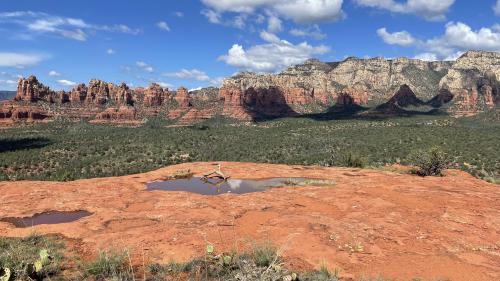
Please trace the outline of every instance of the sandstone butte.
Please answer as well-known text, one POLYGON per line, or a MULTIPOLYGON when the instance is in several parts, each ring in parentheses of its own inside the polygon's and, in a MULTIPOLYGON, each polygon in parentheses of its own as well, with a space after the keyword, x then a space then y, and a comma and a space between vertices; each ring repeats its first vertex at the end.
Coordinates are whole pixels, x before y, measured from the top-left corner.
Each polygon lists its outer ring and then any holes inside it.
POLYGON ((344 61, 327 63, 316 60, 309 60, 299 65, 292 66, 278 74, 259 74, 244 72, 225 79, 220 89, 210 88, 190 92, 182 86, 176 91, 162 88, 158 83, 145 88, 130 89, 125 83, 118 85, 99 80, 91 80, 87 85, 81 84, 68 91, 53 91, 32 76, 19 80, 16 98, 12 101, 0 103, 0 124, 24 120, 50 120, 60 116, 77 119, 90 119, 94 122, 141 122, 151 116, 177 120, 179 124, 195 123, 219 115, 247 121, 259 119, 295 116, 308 113, 308 105, 320 105, 327 109, 334 104, 333 111, 338 111, 340 107, 355 105, 364 106, 389 102, 382 109, 383 113, 400 114, 402 105, 391 102, 398 91, 411 92, 418 99, 426 102, 416 104, 410 101, 407 105, 427 105, 444 110, 455 116, 473 115, 497 107, 500 103, 500 54, 493 52, 469 51, 455 61, 440 61, 430 62, 405 58, 390 59, 376 58, 368 59, 348 58, 344 61))
POLYGON ((9 224, 0 222, 0 236, 26 236, 34 231, 41 234, 58 234, 64 239, 71 250, 86 258, 95 255, 97 250, 112 247, 130 249, 134 263, 141 264, 144 256, 147 261, 163 262, 187 260, 191 257, 203 255, 207 241, 214 244, 218 251, 229 251, 235 247, 242 249, 252 241, 271 241, 282 249, 286 266, 296 270, 317 269, 324 262, 332 269, 339 269, 344 280, 357 280, 361 277, 382 277, 394 280, 410 280, 418 276, 424 280, 500 280, 500 187, 478 179, 458 170, 448 170, 444 177, 422 177, 391 171, 222 162, 223 172, 233 178, 303 177, 332 179, 337 183, 332 186, 313 186, 281 188, 243 195, 227 194, 216 196, 205 196, 183 192, 145 191, 145 183, 159 180, 181 170, 189 169, 199 176, 214 169, 213 163, 190 163, 167 167, 147 173, 120 177, 80 180, 72 182, 0 182, 0 217, 22 217, 53 210, 66 211, 85 210, 94 214, 74 222, 56 225, 39 225, 32 228, 16 228, 9 224), (351 246, 358 250, 350 251, 351 246))

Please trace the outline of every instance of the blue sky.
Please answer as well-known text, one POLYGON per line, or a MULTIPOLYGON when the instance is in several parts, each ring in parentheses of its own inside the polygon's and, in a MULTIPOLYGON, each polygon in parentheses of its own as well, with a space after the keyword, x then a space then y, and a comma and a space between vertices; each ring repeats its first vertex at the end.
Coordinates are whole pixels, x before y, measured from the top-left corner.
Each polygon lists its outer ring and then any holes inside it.
POLYGON ((249 0, 144 0, 140 1, 106 0, 67 1, 55 0, 1 0, 0 5, 0 89, 15 89, 18 77, 33 74, 54 89, 69 89, 76 83, 85 83, 93 77, 117 83, 124 82, 132 86, 146 86, 153 81, 172 88, 184 85, 191 89, 202 86, 219 85, 222 78, 240 71, 276 72, 291 64, 299 63, 311 57, 327 61, 341 60, 348 56, 367 57, 383 56, 387 58, 404 56, 429 60, 453 59, 468 49, 500 51, 500 0, 249 0))

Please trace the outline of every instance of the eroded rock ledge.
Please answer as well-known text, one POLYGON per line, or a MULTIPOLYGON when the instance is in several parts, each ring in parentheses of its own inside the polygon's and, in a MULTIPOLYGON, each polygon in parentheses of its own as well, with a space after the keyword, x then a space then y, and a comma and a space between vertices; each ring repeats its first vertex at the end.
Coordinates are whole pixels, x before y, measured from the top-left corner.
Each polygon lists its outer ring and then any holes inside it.
POLYGON ((218 115, 249 121, 259 119, 296 116, 308 113, 310 107, 316 106, 330 112, 336 112, 343 108, 354 106, 383 108, 377 114, 403 114, 406 107, 430 106, 434 108, 442 108, 455 116, 472 115, 500 105, 500 53, 469 51, 455 61, 444 61, 428 62, 414 59, 400 58, 391 60, 380 58, 365 59, 349 58, 340 62, 325 63, 317 60, 308 60, 303 64, 292 66, 278 74, 258 74, 245 72, 226 79, 220 89, 210 88, 190 92, 184 86, 173 92, 153 83, 147 88, 130 88, 124 83, 118 85, 93 78, 87 85, 79 84, 69 91, 54 91, 40 82, 33 76, 19 80, 15 101, 1 103, 0 120, 40 120, 58 116, 73 118, 89 118, 113 122, 141 120, 152 116, 176 120, 180 123, 187 124, 209 119, 218 115))

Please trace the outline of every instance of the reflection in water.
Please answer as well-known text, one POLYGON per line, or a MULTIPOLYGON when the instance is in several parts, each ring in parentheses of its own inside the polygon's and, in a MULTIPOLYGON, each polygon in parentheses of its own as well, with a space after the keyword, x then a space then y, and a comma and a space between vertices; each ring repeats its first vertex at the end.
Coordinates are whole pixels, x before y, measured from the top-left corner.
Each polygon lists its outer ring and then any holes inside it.
POLYGON ((161 190, 166 191, 183 191, 201 194, 204 195, 218 195, 224 193, 233 193, 240 194, 256 192, 261 192, 274 187, 279 187, 288 185, 287 183, 291 181, 297 183, 308 180, 304 178, 277 178, 258 180, 228 179, 227 180, 210 178, 208 179, 194 177, 189 179, 181 179, 159 182, 147 183, 147 191, 161 190))

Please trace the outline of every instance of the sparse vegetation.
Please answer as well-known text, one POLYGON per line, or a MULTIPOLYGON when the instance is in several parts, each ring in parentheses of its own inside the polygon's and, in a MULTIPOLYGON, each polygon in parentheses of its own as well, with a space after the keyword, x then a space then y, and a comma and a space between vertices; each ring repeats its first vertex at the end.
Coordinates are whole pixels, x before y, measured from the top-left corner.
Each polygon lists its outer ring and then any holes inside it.
POLYGON ((41 280, 59 274, 62 269, 63 263, 63 258, 62 251, 64 247, 57 239, 34 234, 24 238, 12 238, 0 237, 0 276, 2 281, 17 280, 41 280))
POLYGON ((176 171, 172 176, 173 179, 185 179, 192 178, 194 174, 189 170, 179 170, 181 171, 176 171))
POLYGON ((295 272, 284 267, 278 249, 269 242, 256 243, 247 251, 240 253, 235 251, 227 253, 217 251, 213 245, 208 244, 205 255, 182 263, 172 261, 166 265, 153 263, 155 264, 132 265, 130 256, 128 251, 119 251, 115 250, 101 251, 95 259, 86 262, 82 262, 69 254, 63 256, 64 247, 57 238, 50 238, 42 236, 35 235, 24 238, 0 238, 0 278, 4 278, 8 270, 12 275, 4 281, 17 280, 93 280, 97 281, 112 280, 124 281, 141 280, 157 281, 164 280, 235 280, 262 281, 281 280, 296 281, 300 280, 311 281, 339 281, 337 274, 333 274, 323 268, 318 271, 310 272, 295 272), (28 266, 40 261, 40 252, 44 252, 45 257, 51 261, 43 261, 43 270, 37 271, 37 275, 33 275, 28 266))
POLYGON ((130 262, 128 251, 124 251, 120 252, 115 250, 111 250, 107 251, 101 251, 96 259, 88 263, 84 263, 82 266, 83 276, 85 280, 91 278, 95 280, 119 280, 123 281, 130 280, 134 280, 134 274, 133 267, 130 262))
POLYGON ((443 152, 439 147, 433 147, 428 150, 420 150, 412 152, 409 157, 409 163, 417 167, 417 168, 414 172, 421 176, 442 176, 443 171, 449 166, 449 162, 447 154, 443 152))
POLYGON ((411 151, 428 149, 433 146, 439 146, 450 158, 450 167, 462 169, 476 176, 494 182, 500 180, 500 143, 497 138, 500 133, 500 123, 479 118, 456 119, 443 116, 416 116, 418 117, 377 120, 341 120, 317 121, 305 118, 289 118, 252 124, 247 124, 218 118, 192 127, 166 127, 167 123, 161 120, 152 120, 142 127, 133 128, 93 125, 83 122, 76 123, 62 120, 51 123, 3 130, 0 136, 0 180, 20 180, 24 179, 65 181, 76 179, 123 175, 143 172, 174 164, 193 161, 233 161, 309 165, 338 166, 360 166, 381 167, 387 164, 404 163, 411 151))

